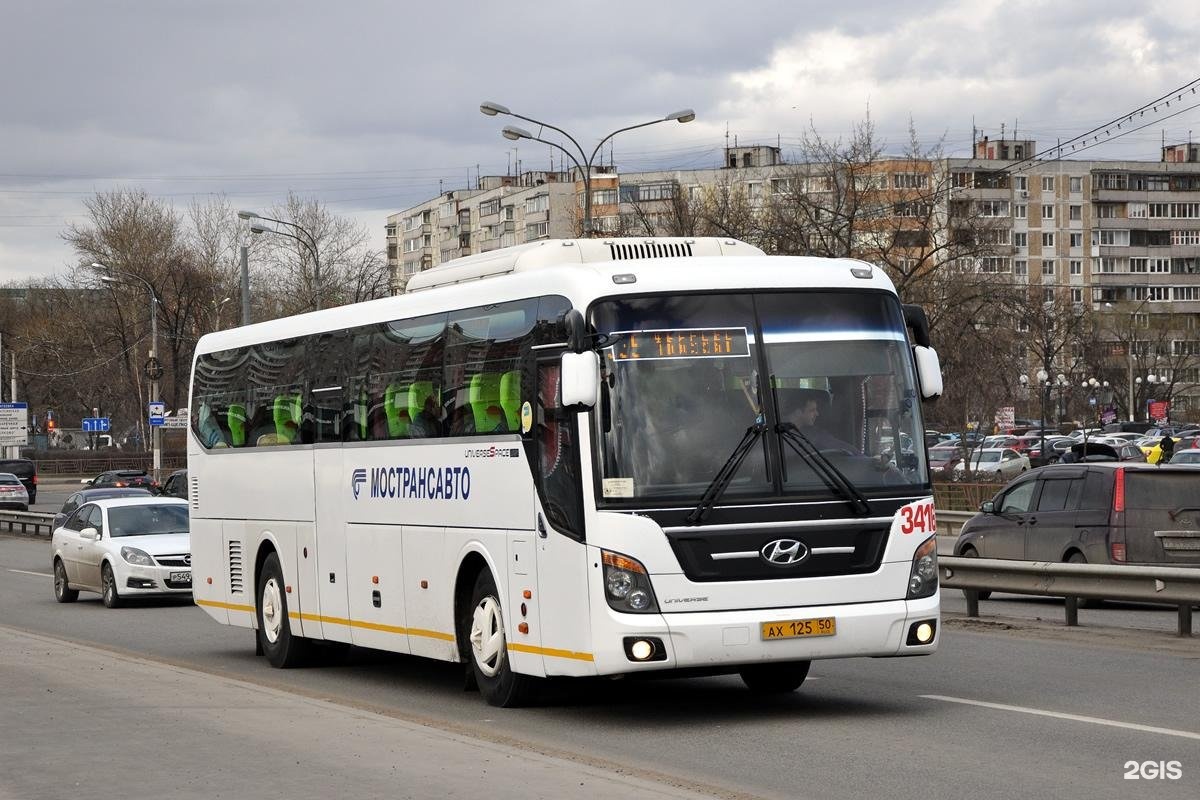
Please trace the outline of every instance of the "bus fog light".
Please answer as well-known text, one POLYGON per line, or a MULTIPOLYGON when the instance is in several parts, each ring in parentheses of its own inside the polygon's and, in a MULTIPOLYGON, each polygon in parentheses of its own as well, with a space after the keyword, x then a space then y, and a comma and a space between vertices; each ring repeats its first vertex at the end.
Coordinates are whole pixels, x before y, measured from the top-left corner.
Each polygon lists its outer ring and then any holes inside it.
POLYGON ((658 611, 648 573, 644 566, 637 560, 618 553, 602 550, 603 580, 606 601, 613 610, 621 612, 650 613, 658 611))
POLYGON ((666 650, 662 640, 658 637, 644 636, 629 636, 623 638, 623 646, 627 659, 634 662, 651 662, 667 660, 666 650))
POLYGON ((933 642, 936 634, 937 623, 936 619, 917 621, 911 625, 906 640, 906 645, 911 646, 927 645, 933 642))

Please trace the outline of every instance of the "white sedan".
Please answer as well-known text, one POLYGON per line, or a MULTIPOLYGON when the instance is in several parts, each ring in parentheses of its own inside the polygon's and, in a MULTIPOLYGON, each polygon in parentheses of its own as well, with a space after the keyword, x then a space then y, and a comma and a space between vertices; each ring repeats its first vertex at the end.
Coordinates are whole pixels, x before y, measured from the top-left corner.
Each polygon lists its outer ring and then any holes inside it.
POLYGON ((977 478, 1006 481, 1031 468, 1030 459, 1011 448, 982 448, 972 451, 969 462, 960 462, 954 466, 954 480, 965 480, 968 471, 974 474, 977 478))
POLYGON ((80 590, 99 592, 106 607, 115 608, 127 597, 154 595, 191 595, 192 584, 188 504, 182 499, 155 497, 124 497, 88 502, 75 510, 52 534, 52 562, 55 598, 62 603, 75 602, 80 590))

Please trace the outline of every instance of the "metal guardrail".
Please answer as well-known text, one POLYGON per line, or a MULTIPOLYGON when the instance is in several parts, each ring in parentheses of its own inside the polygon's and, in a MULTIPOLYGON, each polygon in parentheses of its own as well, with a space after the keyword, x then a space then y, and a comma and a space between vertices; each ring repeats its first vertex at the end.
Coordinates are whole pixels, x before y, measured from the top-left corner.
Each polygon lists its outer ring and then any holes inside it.
POLYGON ((7 526, 8 530, 13 531, 19 525, 21 533, 27 533, 30 527, 35 534, 41 533, 43 528, 47 536, 52 533, 52 523, 55 515, 51 513, 10 511, 0 511, 0 525, 7 526))
POLYGON ((976 512, 966 511, 952 511, 936 508, 937 531, 939 536, 945 536, 956 538, 964 524, 972 517, 976 516, 976 512))
POLYGON ((963 589, 967 599, 968 616, 979 617, 979 589, 1065 598, 1067 626, 1078 626, 1078 598, 1089 598, 1170 604, 1178 607, 1178 636, 1192 636, 1192 605, 1200 603, 1200 570, 1186 567, 1128 566, 1021 561, 977 558, 943 557, 938 559, 941 584, 944 588, 963 589))

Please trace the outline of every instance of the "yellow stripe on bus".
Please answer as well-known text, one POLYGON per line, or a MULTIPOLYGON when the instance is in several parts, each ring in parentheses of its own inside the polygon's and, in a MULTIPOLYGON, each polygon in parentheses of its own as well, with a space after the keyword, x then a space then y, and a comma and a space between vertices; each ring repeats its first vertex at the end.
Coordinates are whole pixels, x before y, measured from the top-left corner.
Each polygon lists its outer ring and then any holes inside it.
POLYGON ((571 651, 558 649, 537 647, 535 646, 509 642, 507 646, 509 650, 552 657, 593 662, 594 658, 593 654, 589 653, 571 651))
POLYGON ((251 606, 214 601, 204 600, 195 600, 196 605, 251 613, 255 613, 255 608, 251 606))
MULTIPOLYGON (((396 634, 436 639, 451 642, 456 641, 455 634, 432 630, 402 627, 299 612, 289 612, 289 617, 293 619, 365 629, 396 634)), ((594 662, 594 656, 590 653, 548 648, 509 642, 507 648, 513 651, 558 658, 594 662)), ((195 600, 197 605, 251 613, 255 613, 255 608, 251 606, 206 600, 195 600)))

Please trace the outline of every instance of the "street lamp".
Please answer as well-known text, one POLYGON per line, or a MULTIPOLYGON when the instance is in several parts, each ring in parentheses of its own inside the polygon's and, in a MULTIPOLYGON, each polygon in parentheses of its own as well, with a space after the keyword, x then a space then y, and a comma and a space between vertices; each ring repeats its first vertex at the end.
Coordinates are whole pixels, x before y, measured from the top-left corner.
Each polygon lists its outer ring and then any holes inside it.
MULTIPOLYGON (((1053 383, 1048 372, 1044 369, 1039 369, 1035 376, 1040 395, 1039 457, 1045 462, 1045 430, 1046 408, 1049 401, 1049 396, 1053 383)), ((1021 374, 1018 379, 1022 386, 1028 388, 1030 384, 1030 377, 1025 374, 1021 374)), ((1063 381, 1064 386, 1066 381, 1065 376, 1059 376, 1063 381)))
MULTIPOLYGON (((316 310, 320 310, 322 306, 320 267, 317 242, 312 233, 302 226, 293 222, 264 216, 250 210, 240 210, 236 213, 240 219, 251 221, 250 226, 251 233, 255 234, 270 233, 294 239, 304 247, 312 257, 314 262, 313 279, 315 287, 314 305, 316 310), (252 220, 260 220, 288 226, 300 232, 303 237, 265 226, 252 220)), ((244 278, 243 284, 247 283, 244 278)))
MULTIPOLYGON (((142 283, 150 294, 151 302, 150 310, 151 340, 150 358, 146 366, 146 372, 151 381, 150 393, 151 398, 148 402, 159 402, 161 370, 157 357, 157 311, 159 303, 155 290, 149 282, 135 274, 114 269, 98 262, 92 262, 91 267, 99 272, 108 273, 99 277, 100 281, 112 285, 129 285, 128 281, 115 277, 119 275, 142 283)), ((159 482, 161 475, 161 449, 160 426, 151 425, 153 479, 159 482)))
POLYGON ((230 296, 223 299, 215 303, 213 307, 216 325, 214 330, 220 330, 221 326, 221 310, 224 305, 234 299, 230 296))
POLYGON ((583 229, 585 238, 592 236, 592 204, 591 177, 592 163, 603 145, 619 133, 668 121, 683 123, 691 122, 696 118, 693 109, 683 109, 654 120, 617 129, 601 139, 592 152, 589 158, 576 139, 562 129, 539 120, 518 114, 500 104, 486 101, 479 106, 480 112, 488 116, 507 115, 559 132, 575 146, 575 152, 555 142, 546 140, 526 130, 515 126, 506 126, 501 132, 504 137, 511 140, 528 139, 546 144, 557 149, 569 157, 583 177, 585 195, 583 229))

